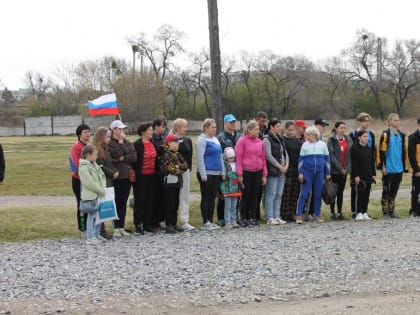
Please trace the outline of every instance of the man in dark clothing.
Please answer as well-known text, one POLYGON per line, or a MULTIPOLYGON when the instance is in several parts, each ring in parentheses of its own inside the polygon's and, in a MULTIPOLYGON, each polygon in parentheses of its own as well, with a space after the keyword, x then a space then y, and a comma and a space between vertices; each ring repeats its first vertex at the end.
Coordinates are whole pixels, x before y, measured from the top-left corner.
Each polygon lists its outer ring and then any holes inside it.
POLYGON ((412 218, 413 217, 420 216, 420 209, 419 205, 418 198, 420 191, 420 118, 417 119, 417 130, 413 133, 409 135, 408 140, 408 155, 410 164, 413 171, 412 179, 411 204, 410 214, 412 218))
MULTIPOLYGON (((160 157, 164 151, 162 145, 164 144, 164 140, 167 133, 167 125, 166 118, 162 116, 157 116, 152 122, 153 133, 152 140, 156 150, 158 157, 157 164, 158 162, 157 173, 157 183, 156 196, 162 196, 164 191, 163 182, 163 177, 164 177, 161 166, 161 162, 160 157)), ((160 228, 165 229, 166 225, 164 221, 164 215, 163 202, 162 198, 155 198, 155 204, 156 210, 154 214, 154 218, 152 220, 152 224, 155 226, 159 225, 160 228)))
MULTIPOLYGON (((268 120, 268 116, 266 112, 262 111, 258 111, 256 115, 255 120, 257 121, 259 128, 259 134, 258 136, 262 141, 264 137, 269 131, 267 125, 268 120)), ((257 207, 256 218, 257 220, 261 220, 261 201, 265 192, 265 188, 264 186, 260 186, 259 191, 257 202, 257 207)))
MULTIPOLYGON (((238 140, 242 135, 235 130, 236 124, 236 120, 235 116, 231 114, 224 115, 224 131, 217 135, 217 137, 220 143, 222 148, 222 153, 228 147, 234 148, 238 140)), ((217 211, 218 221, 219 225, 224 226, 224 200, 219 195, 217 207, 217 211)))
POLYGON ((3 182, 5 174, 5 161, 3 149, 1 143, 0 146, 0 183, 3 182))

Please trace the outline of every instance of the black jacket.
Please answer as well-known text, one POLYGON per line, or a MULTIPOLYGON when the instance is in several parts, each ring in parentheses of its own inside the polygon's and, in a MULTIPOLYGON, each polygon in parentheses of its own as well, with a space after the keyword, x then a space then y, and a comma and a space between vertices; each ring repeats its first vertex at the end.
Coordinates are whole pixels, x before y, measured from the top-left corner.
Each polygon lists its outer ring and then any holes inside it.
MULTIPOLYGON (((136 160, 132 165, 136 173, 136 178, 139 178, 142 173, 143 164, 144 160, 144 145, 142 140, 140 136, 140 138, 134 142, 134 147, 137 155, 137 159, 136 160)), ((159 165, 158 160, 158 155, 156 155, 155 166, 157 172, 158 170, 159 165)))
POLYGON ((0 145, 0 181, 1 183, 4 179, 5 173, 5 161, 3 149, 1 143, 0 145))
POLYGON ((182 136, 182 142, 179 143, 179 148, 178 150, 179 152, 187 163, 190 171, 192 170, 192 165, 193 147, 192 142, 190 138, 184 136, 183 138, 182 136))
POLYGON ((357 143, 352 146, 350 157, 351 159, 351 178, 359 177, 363 180, 369 183, 372 183, 372 177, 376 175, 375 163, 372 157, 372 152, 371 148, 367 146, 363 146, 357 143))
POLYGON ((413 174, 419 172, 420 172, 420 130, 416 130, 415 132, 409 135, 408 140, 408 154, 410 165, 413 170, 413 174))

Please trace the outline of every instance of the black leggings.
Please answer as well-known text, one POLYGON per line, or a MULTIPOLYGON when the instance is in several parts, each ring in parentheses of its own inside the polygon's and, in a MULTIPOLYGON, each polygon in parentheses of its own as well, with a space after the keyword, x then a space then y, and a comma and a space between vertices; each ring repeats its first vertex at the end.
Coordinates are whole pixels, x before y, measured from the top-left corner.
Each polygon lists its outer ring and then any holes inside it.
POLYGON ((240 204, 241 218, 243 220, 256 219, 256 214, 258 205, 259 195, 261 189, 261 185, 263 174, 262 170, 253 172, 244 170, 243 173, 243 184, 244 186, 240 204))
POLYGON ((74 177, 72 177, 72 189, 76 198, 77 202, 77 207, 76 212, 78 228, 81 231, 86 231, 86 227, 87 213, 81 215, 79 208, 80 207, 81 195, 81 184, 80 179, 78 179, 74 177))
POLYGON ((333 182, 337 184, 337 192, 336 201, 334 200, 335 201, 330 204, 331 213, 335 213, 335 204, 337 201, 337 209, 338 213, 342 213, 343 198, 343 194, 345 187, 347 175, 335 174, 331 174, 331 178, 333 182))
POLYGON ((128 179, 116 179, 118 180, 114 180, 115 200, 119 220, 114 220, 114 228, 124 228, 125 222, 127 203, 129 196, 131 188, 131 184, 128 179))
POLYGON ((212 223, 214 214, 215 200, 219 188, 220 180, 220 175, 207 175, 207 181, 205 182, 201 181, 199 173, 197 173, 198 180, 200 184, 201 199, 200 206, 203 222, 204 224, 208 221, 212 223))

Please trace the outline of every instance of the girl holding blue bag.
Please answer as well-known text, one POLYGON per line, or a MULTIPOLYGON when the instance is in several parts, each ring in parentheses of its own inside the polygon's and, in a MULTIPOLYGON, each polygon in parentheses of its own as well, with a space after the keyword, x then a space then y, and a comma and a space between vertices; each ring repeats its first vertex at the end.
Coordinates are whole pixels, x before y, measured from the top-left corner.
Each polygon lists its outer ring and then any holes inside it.
POLYGON ((83 213, 88 213, 87 221, 86 223, 87 237, 86 244, 97 244, 107 240, 100 235, 100 224, 95 224, 95 219, 98 208, 98 196, 105 196, 106 178, 100 166, 96 162, 98 155, 98 150, 93 145, 89 144, 83 148, 80 161, 79 159, 79 169, 78 173, 81 181, 81 198, 80 211, 83 213))

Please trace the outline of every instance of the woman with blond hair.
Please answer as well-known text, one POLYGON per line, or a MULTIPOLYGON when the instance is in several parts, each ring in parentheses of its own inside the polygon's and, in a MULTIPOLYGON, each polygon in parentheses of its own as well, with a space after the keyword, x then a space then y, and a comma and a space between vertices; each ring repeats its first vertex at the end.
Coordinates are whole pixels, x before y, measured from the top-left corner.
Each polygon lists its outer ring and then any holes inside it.
POLYGON ((256 214, 258 205, 258 195, 259 191, 258 187, 266 185, 267 176, 268 174, 266 162, 265 148, 263 142, 259 137, 259 133, 260 131, 258 123, 254 120, 248 122, 245 128, 245 135, 239 139, 235 147, 236 155, 236 162, 238 178, 238 182, 242 186, 243 190, 240 206, 241 218, 241 224, 243 227, 252 226, 257 226, 258 222, 256 218, 256 214))
POLYGON ((224 171, 221 145, 216 137, 216 124, 214 119, 208 118, 203 121, 202 127, 203 133, 202 132, 196 141, 198 170, 197 176, 200 184, 201 200, 200 206, 203 219, 203 226, 202 228, 206 230, 219 229, 220 227, 213 223, 215 200, 219 187, 221 176, 224 180, 224 171))
POLYGON ((297 206, 296 221, 297 225, 302 223, 302 215, 304 206, 310 192, 312 191, 312 197, 314 201, 314 206, 315 220, 318 222, 323 222, 320 217, 321 205, 321 197, 324 178, 328 180, 331 178, 330 155, 326 144, 320 138, 320 133, 315 126, 310 126, 305 130, 306 140, 303 144, 299 155, 298 174, 298 178, 301 184, 301 189, 297 206))
POLYGON ((171 132, 173 134, 179 139, 179 146, 178 151, 181 155, 188 165, 188 169, 182 174, 183 185, 180 191, 179 202, 180 208, 180 212, 182 227, 185 231, 188 231, 196 229, 191 225, 189 223, 189 197, 191 181, 192 159, 193 151, 193 147, 191 139, 185 135, 188 129, 188 121, 182 118, 178 118, 174 120, 173 125, 171 132))
MULTIPOLYGON (((98 152, 98 156, 96 162, 102 169, 105 175, 106 181, 106 187, 113 187, 113 180, 117 178, 119 175, 118 169, 115 168, 111 155, 108 149, 108 145, 111 139, 111 129, 104 127, 99 127, 96 132, 92 140, 92 144, 97 148, 98 152)), ((111 238, 111 234, 110 236, 105 229, 104 222, 101 225, 101 235, 106 238, 111 238)))

